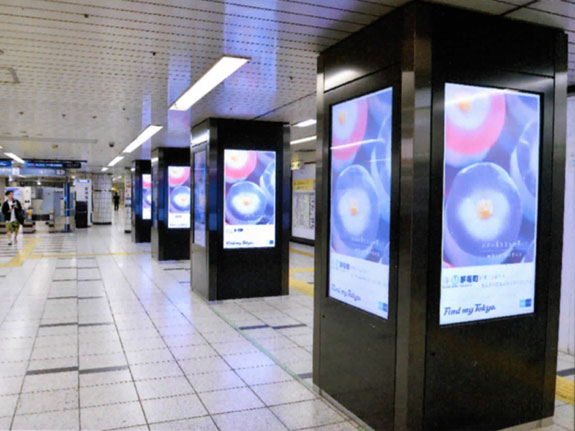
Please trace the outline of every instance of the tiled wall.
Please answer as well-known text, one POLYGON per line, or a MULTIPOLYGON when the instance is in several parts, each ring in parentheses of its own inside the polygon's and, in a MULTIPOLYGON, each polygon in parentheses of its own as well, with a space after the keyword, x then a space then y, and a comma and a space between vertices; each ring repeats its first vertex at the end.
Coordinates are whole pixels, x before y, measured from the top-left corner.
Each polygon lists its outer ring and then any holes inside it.
POLYGON ((112 194, 111 190, 112 184, 112 178, 108 175, 93 175, 93 222, 97 224, 110 223, 112 222, 112 194))

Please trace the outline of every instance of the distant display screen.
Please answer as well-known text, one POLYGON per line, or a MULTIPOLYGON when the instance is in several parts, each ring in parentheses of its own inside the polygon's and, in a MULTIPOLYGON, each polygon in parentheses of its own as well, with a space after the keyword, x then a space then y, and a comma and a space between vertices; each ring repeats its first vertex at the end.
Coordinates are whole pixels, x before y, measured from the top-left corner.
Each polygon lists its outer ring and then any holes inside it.
POLYGON ((191 202, 190 185, 190 167, 178 166, 169 166, 168 171, 169 191, 168 196, 169 200, 168 219, 168 228, 190 228, 190 206, 191 202))
POLYGON ((443 261, 441 278, 440 325, 451 324, 534 313, 536 232, 537 222, 540 133, 540 96, 506 90, 447 83, 445 87, 444 188, 443 209, 443 261))
POLYGON ((151 220, 152 212, 151 214, 152 200, 152 183, 151 174, 142 174, 142 220, 151 220))
POLYGON ((205 248, 206 234, 206 150, 194 154, 193 164, 194 168, 194 243, 199 245, 205 248))
POLYGON ((268 151, 224 150, 224 157, 225 170, 224 175, 224 249, 275 247, 275 214, 276 156, 274 152, 268 151))
POLYGON ((329 276, 329 296, 357 308, 386 319, 388 314, 391 170, 392 118, 392 87, 375 93, 334 105, 331 114, 331 200, 329 276))

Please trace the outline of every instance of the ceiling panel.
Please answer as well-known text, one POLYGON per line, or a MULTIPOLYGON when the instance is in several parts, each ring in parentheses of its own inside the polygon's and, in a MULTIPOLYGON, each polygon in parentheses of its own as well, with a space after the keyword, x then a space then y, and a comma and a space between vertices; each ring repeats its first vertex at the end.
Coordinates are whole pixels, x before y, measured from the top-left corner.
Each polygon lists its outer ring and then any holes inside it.
MULTIPOLYGON (((249 56, 252 60, 223 84, 193 107, 191 114, 192 124, 210 116, 267 119, 295 123, 315 116, 316 56, 323 50, 408 1, 401 0, 168 0, 0 0, 0 70, 15 70, 19 84, 0 84, 0 145, 26 158, 75 158, 89 160, 89 170, 99 170, 139 133, 149 117, 150 99, 154 108, 165 109, 175 96, 173 88, 183 88, 196 79, 224 53, 249 56)), ((575 14, 573 2, 517 0, 436 0, 441 3, 553 26, 575 31, 575 14)), ((570 82, 575 83, 575 33, 570 33, 570 82)), ((110 171, 121 171, 133 157, 148 157, 150 149, 147 145, 110 171)), ((292 129, 293 139, 315 135, 315 125, 304 129, 292 129)), ((314 143, 293 146, 294 151, 312 148, 314 143)))

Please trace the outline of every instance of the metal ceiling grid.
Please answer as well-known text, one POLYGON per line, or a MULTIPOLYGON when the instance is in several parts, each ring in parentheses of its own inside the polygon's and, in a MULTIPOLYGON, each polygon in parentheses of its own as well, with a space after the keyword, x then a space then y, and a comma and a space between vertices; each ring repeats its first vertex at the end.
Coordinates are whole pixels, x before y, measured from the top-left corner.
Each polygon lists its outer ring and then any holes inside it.
MULTIPOLYGON (((0 144, 23 157, 88 159, 92 170, 97 170, 108 162, 141 131, 145 100, 161 101, 168 106, 168 85, 195 81, 222 53, 249 56, 253 60, 192 108, 192 124, 209 116, 274 119, 293 123, 315 117, 316 59, 318 53, 408 1, 401 0, 97 0, 0 0, 0 48, 5 52, 0 57, 0 67, 14 68, 20 84, 0 84, 0 144), (107 145, 112 141, 117 144, 113 149, 107 145)), ((560 0, 437 0, 437 2, 564 28, 570 32, 570 82, 575 84, 575 2, 560 0)), ((315 134, 314 127, 293 130, 293 139, 315 134)), ((120 172, 131 160, 127 158, 114 169, 120 172)), ((313 142, 293 148, 313 148, 313 142)), ((132 156, 138 157, 143 153, 137 150, 132 156)))

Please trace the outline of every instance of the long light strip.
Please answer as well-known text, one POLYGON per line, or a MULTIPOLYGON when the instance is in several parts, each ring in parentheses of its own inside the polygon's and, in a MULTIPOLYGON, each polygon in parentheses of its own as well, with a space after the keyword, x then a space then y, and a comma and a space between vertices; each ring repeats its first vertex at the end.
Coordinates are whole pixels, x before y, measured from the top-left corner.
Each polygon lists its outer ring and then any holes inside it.
POLYGON ((223 56, 213 65, 202 76, 177 98, 175 102, 170 106, 169 110, 185 111, 211 91, 222 82, 250 60, 250 58, 245 57, 227 56, 223 56))
POLYGON ((159 158, 157 157, 153 157, 155 158, 151 158, 151 163, 155 163, 158 162, 159 158))
POLYGON ((311 126, 316 124, 318 122, 314 119, 307 119, 309 120, 302 121, 293 125, 293 127, 303 128, 306 127, 311 126))
POLYGON ((311 136, 309 137, 296 140, 290 142, 290 145, 294 145, 298 144, 312 141, 317 139, 317 136, 311 136))
POLYGON ((115 166, 116 164, 122 160, 123 160, 124 157, 120 156, 116 156, 111 162, 109 162, 108 166, 111 167, 115 166))
POLYGON ((141 132, 139 136, 126 147, 123 151, 125 153, 131 153, 163 128, 163 126, 155 125, 149 125, 141 132))
POLYGON ((6 152, 5 155, 20 163, 25 164, 25 161, 13 153, 9 152, 6 152))
POLYGON ((100 170, 103 172, 109 171, 108 170, 109 168, 108 167, 104 167, 100 170))

